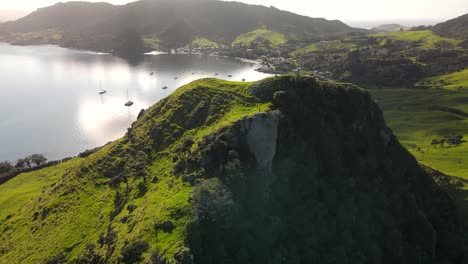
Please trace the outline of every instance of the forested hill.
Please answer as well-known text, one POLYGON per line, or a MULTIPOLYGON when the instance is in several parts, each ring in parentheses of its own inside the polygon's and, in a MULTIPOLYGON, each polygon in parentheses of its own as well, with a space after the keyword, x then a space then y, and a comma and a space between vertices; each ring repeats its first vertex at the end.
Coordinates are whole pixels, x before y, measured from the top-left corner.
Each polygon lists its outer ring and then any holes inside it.
POLYGON ((18 33, 39 32, 54 30, 63 35, 63 42, 72 41, 78 42, 82 39, 91 38, 96 41, 102 41, 103 37, 110 35, 114 36, 124 29, 136 30, 140 35, 153 35, 169 45, 171 44, 182 45, 187 44, 197 37, 205 38, 219 43, 230 44, 236 37, 259 28, 265 28, 282 34, 289 38, 305 38, 327 33, 352 31, 354 29, 339 21, 331 21, 321 18, 311 18, 280 10, 273 7, 250 5, 237 2, 230 2, 211 0, 143 0, 120 6, 115 6, 104 3, 75 2, 59 3, 50 7, 42 8, 24 18, 17 21, 8 23, 0 28, 0 32, 18 33))
POLYGON ((468 14, 467 14, 436 25, 433 27, 433 31, 437 34, 441 35, 442 36, 461 39, 468 40, 468 14))

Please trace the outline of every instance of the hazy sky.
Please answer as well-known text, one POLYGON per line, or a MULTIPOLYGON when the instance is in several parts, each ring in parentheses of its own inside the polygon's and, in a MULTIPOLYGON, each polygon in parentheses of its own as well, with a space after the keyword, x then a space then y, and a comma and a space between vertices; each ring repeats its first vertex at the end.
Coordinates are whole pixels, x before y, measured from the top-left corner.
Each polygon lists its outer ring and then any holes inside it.
MULTIPOLYGON (((239 0, 242 2, 253 4, 260 4, 268 6, 272 5, 278 8, 313 17, 323 17, 329 19, 339 19, 345 21, 364 21, 369 20, 390 21, 394 20, 441 21, 456 17, 463 14, 468 13, 468 0, 239 0)), ((53 4, 59 0, 0 0, 0 9, 9 9, 32 10, 53 4)), ((108 0, 107 2, 118 4, 124 4, 133 1, 125 0, 108 0)), ((100 2, 95 0, 90 0, 94 2, 100 2)))

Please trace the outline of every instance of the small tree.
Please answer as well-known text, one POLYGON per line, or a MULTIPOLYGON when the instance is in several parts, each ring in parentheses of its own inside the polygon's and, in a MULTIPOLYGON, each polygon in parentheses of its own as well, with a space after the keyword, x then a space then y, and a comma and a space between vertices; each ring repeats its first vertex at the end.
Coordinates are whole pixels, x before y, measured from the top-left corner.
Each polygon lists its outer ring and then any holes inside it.
POLYGON ((135 263, 139 263, 141 262, 142 254, 148 250, 149 246, 148 242, 144 241, 136 241, 126 246, 122 249, 122 262, 128 264, 135 263))
POLYGON ((6 161, 4 162, 0 162, 0 173, 3 173, 11 171, 13 168, 13 167, 10 162, 6 161))
POLYGON ((43 164, 47 161, 47 157, 46 159, 42 154, 34 154, 29 157, 29 160, 37 166, 39 166, 43 164))
POLYGON ((19 159, 17 160, 17 164, 14 166, 17 168, 24 168, 29 167, 30 169, 31 165, 31 159, 30 161, 29 157, 25 157, 27 158, 19 159))

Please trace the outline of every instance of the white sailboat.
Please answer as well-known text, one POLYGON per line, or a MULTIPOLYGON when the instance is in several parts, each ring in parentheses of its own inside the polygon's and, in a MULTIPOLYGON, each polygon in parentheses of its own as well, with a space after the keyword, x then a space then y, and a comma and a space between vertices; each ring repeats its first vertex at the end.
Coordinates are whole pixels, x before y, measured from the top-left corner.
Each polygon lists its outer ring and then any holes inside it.
POLYGON ((101 95, 107 93, 107 91, 103 89, 102 88, 102 79, 100 79, 100 89, 99 94, 101 95))
POLYGON ((133 101, 129 100, 128 90, 128 86, 127 88, 127 100, 128 100, 125 104, 126 107, 129 107, 133 105, 134 104, 133 101))

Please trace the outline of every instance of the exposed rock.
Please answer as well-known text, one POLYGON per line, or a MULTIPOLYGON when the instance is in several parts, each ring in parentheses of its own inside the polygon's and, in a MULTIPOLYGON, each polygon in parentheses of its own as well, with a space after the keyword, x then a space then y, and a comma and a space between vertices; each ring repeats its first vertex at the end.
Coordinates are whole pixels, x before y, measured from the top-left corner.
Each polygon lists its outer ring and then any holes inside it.
POLYGON ((276 145, 279 117, 279 112, 272 111, 274 112, 260 113, 254 116, 240 121, 240 128, 242 132, 247 134, 246 140, 251 152, 255 157, 258 167, 258 169, 270 172, 272 168, 272 162, 276 152, 276 145))
POLYGON ((145 112, 145 109, 141 109, 141 110, 138 115, 137 118, 138 121, 144 114, 145 112))

